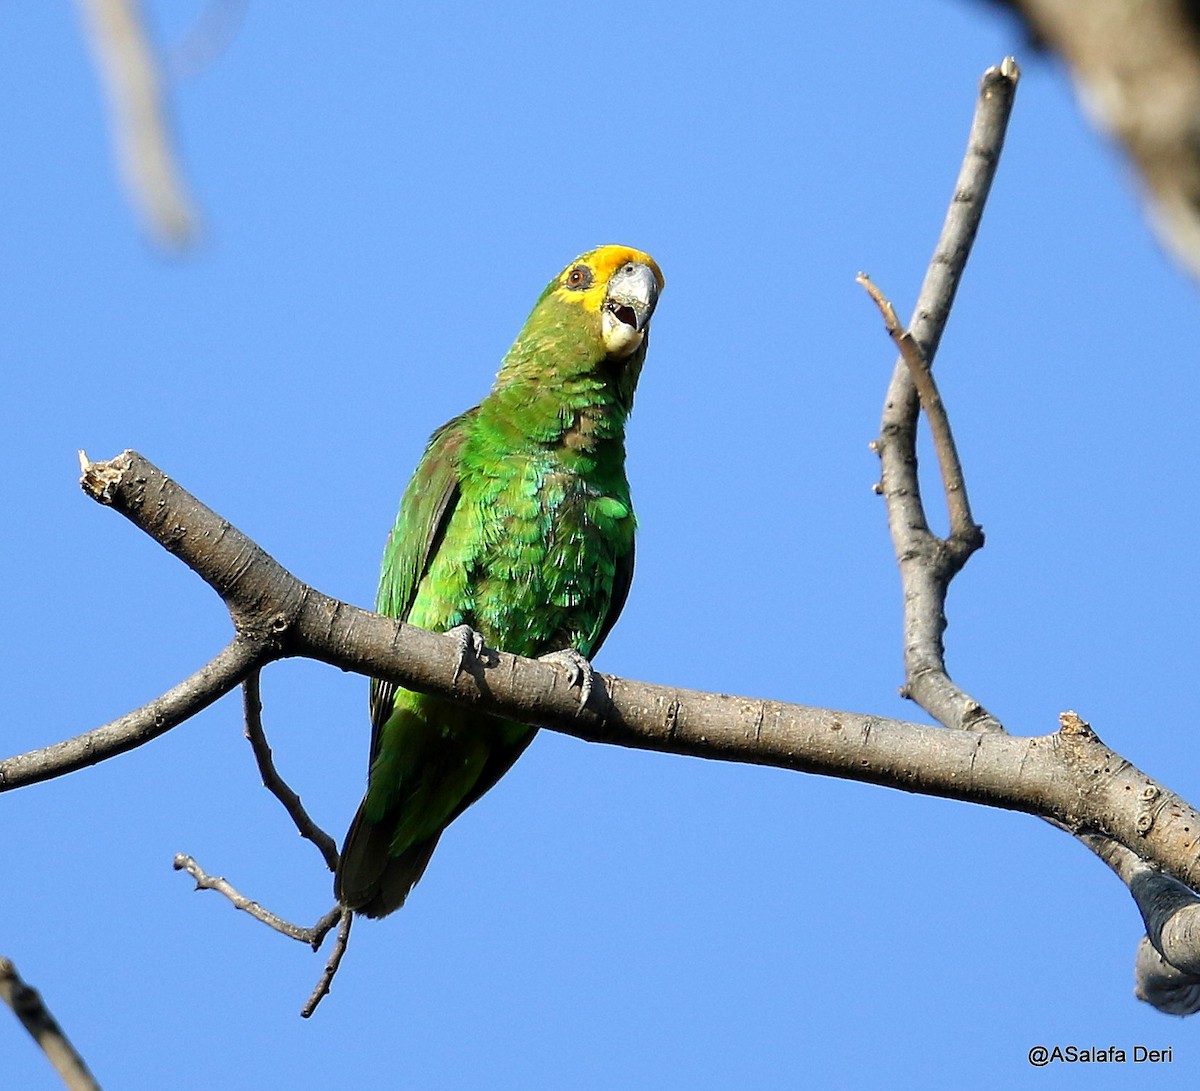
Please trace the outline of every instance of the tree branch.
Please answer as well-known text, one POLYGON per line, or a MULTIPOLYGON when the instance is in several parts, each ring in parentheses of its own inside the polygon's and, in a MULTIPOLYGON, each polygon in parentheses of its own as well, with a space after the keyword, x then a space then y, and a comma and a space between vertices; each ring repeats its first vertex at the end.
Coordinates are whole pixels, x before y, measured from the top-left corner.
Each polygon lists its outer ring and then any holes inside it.
MULTIPOLYGON (((226 602, 251 661, 234 672, 238 682, 261 663, 285 656, 303 656, 468 704, 482 711, 554 729, 590 741, 824 774, 1035 814, 1072 828, 1104 832, 1193 887, 1200 883, 1200 813, 1103 745, 1086 724, 1071 721, 1055 734, 1031 738, 945 729, 861 714, 655 685, 598 674, 591 703, 580 712, 576 693, 555 666, 498 652, 454 678, 458 659, 456 641, 334 600, 304 585, 241 533, 132 451, 105 463, 89 464, 82 483, 91 496, 120 512, 200 574, 226 602), (1148 827, 1131 802, 1152 785, 1162 801, 1148 827)), ((109 752, 90 733, 62 745, 85 751, 92 762, 137 745, 129 742, 109 752)), ((38 780, 77 768, 80 762, 43 762, 38 780)), ((0 789, 30 782, 9 776, 0 789)), ((0 764, 0 769, 27 764, 26 757, 0 764)), ((129 716, 147 718, 143 709, 129 716)))
POLYGON ((9 1006, 25 1028, 41 1048, 69 1091, 99 1091, 99 1086, 82 1058, 68 1040, 58 1023, 46 1007, 39 992, 21 979, 12 961, 0 956, 0 998, 9 1006))
MULTIPOLYGON (((945 603, 950 581, 984 540, 980 529, 973 523, 965 494, 948 424, 930 370, 973 244, 998 164, 1020 72, 1012 57, 984 72, 964 159, 938 243, 930 262, 908 330, 895 334, 903 352, 894 367, 885 402, 879 439, 873 445, 881 460, 880 490, 887 502, 889 527, 904 589, 904 629, 905 693, 946 727, 993 731, 1002 729, 991 714, 949 679, 944 659, 945 603), (952 535, 943 541, 931 532, 921 496, 916 449, 919 398, 917 381, 922 379, 936 426, 952 523, 952 535)), ((900 328, 891 311, 892 330, 900 328)))
POLYGON ((243 683, 243 698, 245 722, 245 735, 252 747, 264 786, 279 800, 291 818, 301 836, 309 840, 318 848, 330 872, 337 872, 339 853, 334 839, 314 822, 303 807, 300 797, 283 779, 275 768, 271 749, 266 739, 261 717, 260 670, 253 670, 243 683))
POLYGON ((1182 1016, 1194 1014, 1200 1010, 1200 981, 1193 976, 1183 973, 1169 963, 1153 946, 1147 936, 1143 936, 1139 943, 1135 964, 1135 995, 1164 1013, 1182 1016))
POLYGON ((313 1014, 322 999, 328 994, 347 947, 353 915, 353 911, 342 905, 335 905, 311 927, 304 927, 285 920, 267 909, 259 903, 244 896, 222 877, 209 876, 191 856, 179 852, 174 858, 173 865, 176 870, 185 870, 194 878, 197 890, 211 890, 221 894, 236 908, 283 935, 307 944, 316 952, 335 925, 338 929, 334 945, 325 967, 311 995, 301 1009, 301 1017, 308 1018, 313 1014))
POLYGON ((1189 267, 1194 277, 1200 277, 1200 142, 1197 138, 1197 119, 1200 115, 1200 7, 1192 0, 1086 0, 998 0, 1022 14, 1032 38, 1059 53, 1069 67, 1081 104, 1098 124, 1121 143, 1137 169, 1151 203, 1152 221, 1164 243, 1189 267))
POLYGON ((315 1011, 320 1002, 329 992, 347 946, 353 921, 353 911, 344 907, 338 907, 338 929, 335 943, 325 968, 312 993, 301 1009, 300 1013, 302 1018, 309 1018, 315 1011))
POLYGON ((185 189, 170 137, 158 68, 136 0, 79 0, 93 53, 107 93, 110 115, 123 175, 131 198, 149 229, 161 243, 182 250, 194 240, 197 232, 197 218, 185 189))
POLYGON ((236 908, 283 935, 308 945, 317 950, 330 930, 342 917, 342 907, 335 906, 311 927, 300 926, 283 919, 265 908, 259 903, 244 896, 222 877, 208 875, 191 856, 179 852, 174 858, 173 867, 177 870, 185 870, 195 881, 197 890, 210 890, 222 894, 236 908))
POLYGON ((60 776, 118 755, 150 741, 193 716, 239 685, 249 672, 269 660, 262 646, 239 635, 209 663, 166 693, 138 709, 96 729, 41 749, 0 761, 0 792, 60 776))
MULTIPOLYGON (((972 133, 958 185, 914 315, 913 325, 922 324, 928 349, 924 350, 917 335, 901 326, 892 305, 864 273, 857 277, 882 312, 886 329, 900 350, 883 415, 882 437, 875 445, 882 461, 889 520, 904 591, 906 693, 946 726, 994 732, 1005 730, 977 701, 950 681, 944 661, 945 601, 951 581, 984 540, 971 515, 962 468, 948 417, 930 368, 972 245, 999 158, 1018 71, 1011 59, 984 74, 972 133), (916 440, 919 408, 929 421, 950 513, 950 534, 945 540, 931 533, 919 486, 916 440), (1009 95, 995 95, 996 84, 1007 79, 1009 95), (960 203, 971 210, 971 215, 958 214, 960 203)), ((1139 951, 1136 995, 1165 1011, 1179 1013, 1200 1000, 1200 899, 1181 883, 1149 866, 1130 848, 1101 835, 1063 826, 1106 862, 1127 885, 1141 912, 1158 962, 1139 951)), ((1135 822, 1148 829, 1154 822, 1159 789, 1147 784, 1139 797, 1145 809, 1135 822)), ((1073 712, 1062 716, 1063 732, 1091 731, 1073 712)))
POLYGON ((946 410, 934 378, 931 367, 914 336, 902 327, 892 304, 865 273, 859 273, 856 279, 872 298, 882 314, 887 331, 897 346, 918 394, 920 406, 929 424, 942 478, 950 521, 950 534, 945 543, 949 548, 952 542, 954 556, 965 558, 983 545, 982 529, 974 522, 971 512, 963 469, 946 410))

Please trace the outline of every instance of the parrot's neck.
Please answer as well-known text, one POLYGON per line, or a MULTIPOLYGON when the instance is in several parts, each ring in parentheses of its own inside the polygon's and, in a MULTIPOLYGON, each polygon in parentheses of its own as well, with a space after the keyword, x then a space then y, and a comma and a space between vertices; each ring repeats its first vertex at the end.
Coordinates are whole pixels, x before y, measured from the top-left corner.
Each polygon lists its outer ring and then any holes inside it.
POLYGON ((634 389, 645 352, 644 345, 625 360, 606 357, 581 337, 576 344, 561 335, 552 342, 536 337, 520 337, 506 357, 493 390, 480 407, 481 422, 488 422, 513 438, 519 432, 530 448, 563 450, 607 460, 614 457, 624 460, 624 426, 632 406, 634 389))

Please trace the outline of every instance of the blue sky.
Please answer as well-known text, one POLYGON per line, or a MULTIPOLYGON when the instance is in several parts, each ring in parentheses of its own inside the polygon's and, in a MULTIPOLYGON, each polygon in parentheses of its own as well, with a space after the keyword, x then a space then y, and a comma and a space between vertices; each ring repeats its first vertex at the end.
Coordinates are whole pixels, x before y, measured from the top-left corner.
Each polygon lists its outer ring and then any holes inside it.
MULTIPOLYGON (((76 457, 138 449, 317 588, 366 606, 396 502, 430 431, 480 398, 539 291, 576 253, 609 241, 649 250, 667 277, 628 442, 640 534, 634 590, 597 666, 640 679, 902 716, 899 590, 870 450, 894 354, 854 274, 864 268, 907 315, 946 208, 983 68, 1014 51, 1025 69, 1005 158, 937 367, 988 544, 953 587, 948 645, 952 674, 1018 734, 1045 734, 1073 707, 1118 751, 1195 802, 1200 796, 1194 721, 1196 294, 1151 239, 1123 161, 1081 118, 1063 74, 987 4, 848 0, 840 4, 654 5, 251 5, 236 37, 208 69, 171 89, 184 163, 206 219, 203 245, 174 260, 145 245, 117 184, 98 85, 70 5, 7 5, 0 14, 7 200, 0 218, 0 342, 7 392, 0 402, 7 516, 0 531, 8 614, 1 680, 9 701, 3 750, 14 754, 93 727, 160 693, 219 650, 230 627, 216 596, 162 549, 78 491, 76 457)), ((328 875, 257 781, 234 696, 135 754, 2 798, 0 947, 47 999, 106 1087, 421 1086, 432 1088, 926 1086, 1121 1086, 1200 1073, 1192 1030, 1132 999, 1138 915, 1122 886, 1080 846, 1035 819, 850 783, 596 746, 544 732, 503 783, 453 827, 404 912, 358 928, 334 990, 311 1022, 296 1016, 324 961, 256 924, 170 869, 180 850, 287 917, 311 922, 331 904, 328 875), (1034 1044, 1175 1046, 1172 1066, 1029 1070, 1025 1052, 1034 1044)), ((362 791, 368 735, 365 680, 312 664, 286 663, 265 675, 266 724, 280 767, 321 823, 340 838, 362 791)), ((0 1018, 0 1057, 12 1087, 54 1087, 54 1077, 15 1020, 0 1018)), ((205 4, 147 4, 163 48, 176 50, 205 4)))

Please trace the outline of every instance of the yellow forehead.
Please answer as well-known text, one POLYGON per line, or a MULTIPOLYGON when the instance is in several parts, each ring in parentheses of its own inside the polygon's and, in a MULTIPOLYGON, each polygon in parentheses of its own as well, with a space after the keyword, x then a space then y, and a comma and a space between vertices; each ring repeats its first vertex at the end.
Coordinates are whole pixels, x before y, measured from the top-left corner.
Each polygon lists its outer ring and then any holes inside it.
POLYGON ((598 311, 606 295, 608 284, 613 274, 628 262, 644 263, 653 271, 661 292, 665 282, 659 266, 651 256, 640 250, 616 245, 606 245, 580 255, 566 267, 558 277, 558 285, 554 294, 561 298, 570 299, 590 311, 598 311), (577 265, 584 265, 591 269, 593 276, 592 284, 583 291, 571 290, 566 287, 567 277, 577 265))

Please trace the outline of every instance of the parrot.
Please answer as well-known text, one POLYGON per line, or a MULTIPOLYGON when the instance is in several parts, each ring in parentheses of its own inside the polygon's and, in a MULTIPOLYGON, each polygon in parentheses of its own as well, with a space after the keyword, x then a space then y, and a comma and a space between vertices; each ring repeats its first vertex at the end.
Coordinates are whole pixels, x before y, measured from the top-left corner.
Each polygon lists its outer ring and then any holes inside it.
MULTIPOLYGON (((585 706, 593 677, 588 661, 603 644, 626 600, 633 574, 635 521, 625 469, 625 426, 647 350, 649 325, 665 280, 654 258, 636 249, 608 244, 580 255, 547 285, 503 361, 487 397, 434 432, 403 497, 385 548, 376 611, 433 631, 453 633, 460 646, 460 667, 484 646, 558 663, 585 706)), ((444 829, 495 784, 529 745, 537 729, 373 678, 370 688, 371 740, 366 793, 346 835, 335 878, 335 894, 342 907, 369 918, 381 918, 401 907, 422 875, 444 829)))

